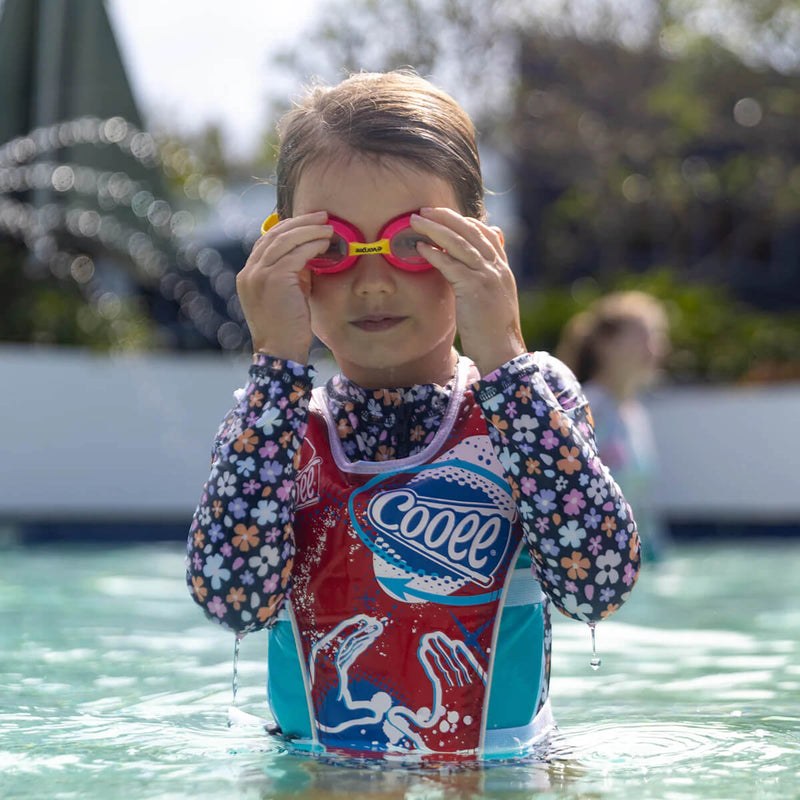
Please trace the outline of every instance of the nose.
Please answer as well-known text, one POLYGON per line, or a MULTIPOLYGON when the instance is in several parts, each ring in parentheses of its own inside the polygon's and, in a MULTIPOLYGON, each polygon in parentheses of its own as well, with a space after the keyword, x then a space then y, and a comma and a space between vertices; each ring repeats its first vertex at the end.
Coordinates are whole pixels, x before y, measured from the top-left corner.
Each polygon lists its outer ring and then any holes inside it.
POLYGON ((396 289, 396 270, 380 254, 362 255, 352 268, 353 280, 352 286, 355 293, 359 295, 378 294, 392 294, 396 289))

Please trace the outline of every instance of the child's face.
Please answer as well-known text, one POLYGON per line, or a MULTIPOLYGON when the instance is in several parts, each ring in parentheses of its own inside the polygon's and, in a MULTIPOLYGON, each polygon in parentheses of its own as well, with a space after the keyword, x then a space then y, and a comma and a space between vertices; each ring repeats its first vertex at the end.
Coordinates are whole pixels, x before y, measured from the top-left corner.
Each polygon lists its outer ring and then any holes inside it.
MULTIPOLYGON (((330 348, 345 376, 366 388, 385 388, 432 382, 444 383, 452 376, 454 361, 452 346, 455 333, 455 300, 450 285, 437 269, 411 273, 392 266, 380 255, 364 255, 349 269, 333 274, 312 274, 310 302, 313 332, 330 348)), ((313 163, 304 169, 295 191, 293 215, 322 210, 356 225, 369 242, 376 240, 385 223, 399 214, 425 207, 445 207, 459 211, 456 193, 447 181, 398 161, 368 159, 357 157, 313 163)))

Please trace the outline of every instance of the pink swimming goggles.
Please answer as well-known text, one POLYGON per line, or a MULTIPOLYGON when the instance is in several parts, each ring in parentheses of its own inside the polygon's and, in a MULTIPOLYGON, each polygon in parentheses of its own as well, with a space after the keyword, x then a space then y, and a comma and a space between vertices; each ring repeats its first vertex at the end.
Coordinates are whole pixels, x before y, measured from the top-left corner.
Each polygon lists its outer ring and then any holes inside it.
MULTIPOLYGON (((430 239, 414 231, 411 227, 410 219, 413 212, 407 212, 392 219, 384 225, 379 234, 379 239, 373 242, 363 242, 364 237, 360 230, 345 220, 329 215, 328 224, 334 226, 329 248, 322 254, 308 261, 306 266, 317 274, 331 274, 343 271, 354 265, 360 256, 370 254, 380 254, 394 267, 407 271, 416 272, 431 269, 432 265, 417 252, 416 246, 420 241, 435 246, 430 239)), ((277 214, 273 214, 262 224, 262 234, 266 232, 279 221, 277 214)))

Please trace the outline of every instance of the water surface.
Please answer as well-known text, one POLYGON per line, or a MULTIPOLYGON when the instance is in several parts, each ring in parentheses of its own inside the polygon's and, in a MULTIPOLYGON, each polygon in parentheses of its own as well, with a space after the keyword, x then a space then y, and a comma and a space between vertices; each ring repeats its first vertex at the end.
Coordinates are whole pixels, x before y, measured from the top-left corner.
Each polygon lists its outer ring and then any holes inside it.
MULTIPOLYGON (((0 798, 26 798, 193 798, 352 798, 443 800, 451 798, 590 798, 682 800, 704 799, 793 800, 800 792, 800 540, 731 545, 680 545, 676 557, 659 569, 646 569, 628 605, 596 629, 602 668, 592 671, 589 628, 556 615, 551 700, 560 727, 545 761, 457 771, 343 767, 284 752, 255 725, 242 721, 230 726, 232 635, 206 622, 184 589, 181 545, 105 548, 101 545, 4 550, 0 606, 0 798)), ((265 634, 252 634, 242 641, 238 705, 242 711, 264 716, 265 634)))

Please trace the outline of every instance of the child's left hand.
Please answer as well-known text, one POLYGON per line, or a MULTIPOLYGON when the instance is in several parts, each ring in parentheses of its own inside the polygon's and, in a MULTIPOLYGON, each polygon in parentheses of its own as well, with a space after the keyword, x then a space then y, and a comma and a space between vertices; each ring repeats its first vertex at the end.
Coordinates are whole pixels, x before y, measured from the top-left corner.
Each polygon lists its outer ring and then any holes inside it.
POLYGON ((464 217, 450 208, 423 209, 411 217, 412 228, 435 243, 441 250, 422 242, 418 244, 418 250, 451 284, 456 300, 456 322, 464 354, 472 358, 483 377, 526 350, 521 331, 516 283, 505 253, 502 233, 499 228, 489 226, 476 219, 464 217))

